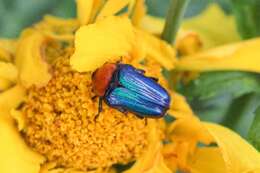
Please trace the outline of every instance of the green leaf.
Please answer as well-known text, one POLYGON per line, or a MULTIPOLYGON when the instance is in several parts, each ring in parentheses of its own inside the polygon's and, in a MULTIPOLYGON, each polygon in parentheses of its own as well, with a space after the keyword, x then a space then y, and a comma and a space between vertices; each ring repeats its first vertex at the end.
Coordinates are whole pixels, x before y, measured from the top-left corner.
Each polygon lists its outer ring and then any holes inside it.
POLYGON ((236 17, 237 26, 242 38, 246 39, 251 38, 258 36, 260 36, 260 19, 259 21, 260 15, 260 0, 231 0, 233 8, 233 11, 236 17))
POLYGON ((18 0, 0 0, 0 23, 1 21, 0 30, 0 37, 8 37, 10 38, 17 37, 23 28, 27 27, 40 20, 46 14, 54 14, 63 17, 71 17, 75 16, 75 0, 64 0, 61 4, 59 0, 28 0, 24 1, 18 0))
POLYGON ((222 95, 224 96, 221 96, 205 100, 199 100, 195 99, 189 100, 189 104, 191 105, 192 109, 195 113, 195 114, 199 116, 202 121, 206 121, 218 123, 221 123, 225 118, 226 113, 229 107, 232 102, 232 98, 231 97, 227 95, 222 95))
MULTIPOLYGON (((191 17, 197 15, 211 3, 217 3, 226 11, 224 12, 230 13, 231 11, 231 7, 230 3, 226 0, 192 0, 188 5, 188 10, 186 10, 185 15, 186 18, 191 17)), ((146 0, 146 3, 148 7, 148 13, 151 15, 164 18, 166 15, 167 10, 169 7, 170 0, 146 0)))
POLYGON ((260 98, 258 94, 256 94, 260 92, 260 75, 254 73, 238 72, 211 72, 207 73, 204 73, 198 78, 191 82, 186 86, 182 86, 180 90, 188 99, 188 100, 196 114, 204 121, 211 121, 215 122, 220 123, 238 132, 241 136, 246 137, 251 123, 253 119, 253 113, 259 104, 260 102, 260 98))
POLYGON ((254 117, 254 113, 257 108, 258 107, 260 102, 260 98, 259 94, 253 93, 249 93, 234 99, 230 104, 230 105, 225 114, 225 118, 222 120, 221 124, 230 128, 234 130, 240 134, 242 136, 246 138, 251 124, 253 121, 254 117))
POLYGON ((260 92, 260 75, 254 73, 240 72, 207 72, 209 73, 204 73, 198 78, 190 82, 187 86, 183 86, 180 90, 184 95, 188 97, 188 99, 193 100, 191 99, 204 100, 210 99, 212 98, 223 95, 229 95, 234 98, 241 96, 247 93, 256 92, 260 92))
POLYGON ((260 151, 260 132, 259 134, 260 130, 260 105, 255 112, 255 117, 249 131, 248 135, 248 139, 251 144, 259 151, 260 151))

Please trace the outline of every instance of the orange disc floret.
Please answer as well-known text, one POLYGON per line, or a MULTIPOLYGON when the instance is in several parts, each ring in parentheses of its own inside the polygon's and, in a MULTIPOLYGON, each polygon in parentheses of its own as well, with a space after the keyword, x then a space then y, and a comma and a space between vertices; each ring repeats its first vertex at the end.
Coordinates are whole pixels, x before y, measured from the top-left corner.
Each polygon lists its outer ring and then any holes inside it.
POLYGON ((144 120, 139 119, 134 115, 130 113, 126 115, 105 105, 98 119, 94 120, 98 110, 98 99, 92 99, 95 94, 92 91, 91 73, 82 73, 74 71, 70 68, 68 58, 65 57, 57 59, 53 67, 53 76, 46 86, 40 87, 35 86, 28 89, 28 98, 22 109, 26 122, 26 127, 24 133, 25 139, 29 146, 46 157, 48 162, 54 162, 58 167, 73 168, 81 170, 87 170, 99 168, 108 168, 117 163, 125 164, 135 160, 140 157, 147 147, 148 143, 147 137, 148 133, 148 128, 144 120))

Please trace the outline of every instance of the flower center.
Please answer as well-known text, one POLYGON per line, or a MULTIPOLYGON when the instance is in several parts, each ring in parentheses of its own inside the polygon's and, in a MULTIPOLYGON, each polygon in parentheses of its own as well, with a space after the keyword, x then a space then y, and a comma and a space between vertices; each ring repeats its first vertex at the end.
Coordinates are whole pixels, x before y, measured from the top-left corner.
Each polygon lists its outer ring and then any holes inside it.
POLYGON ((108 167, 117 163, 127 163, 133 161, 142 154, 147 145, 147 135, 148 131, 144 120, 139 119, 134 115, 130 113, 124 114, 103 104, 103 109, 96 122, 94 119, 98 111, 98 99, 93 99, 94 93, 92 92, 91 73, 81 73, 71 70, 69 64, 69 60, 65 58, 61 58, 54 63, 53 72, 53 77, 46 86, 40 88, 33 86, 28 91, 28 98, 23 108, 23 113, 26 118, 25 140, 33 149, 46 156, 49 162, 54 162, 60 167, 75 168, 83 170, 93 169, 103 167, 108 167))

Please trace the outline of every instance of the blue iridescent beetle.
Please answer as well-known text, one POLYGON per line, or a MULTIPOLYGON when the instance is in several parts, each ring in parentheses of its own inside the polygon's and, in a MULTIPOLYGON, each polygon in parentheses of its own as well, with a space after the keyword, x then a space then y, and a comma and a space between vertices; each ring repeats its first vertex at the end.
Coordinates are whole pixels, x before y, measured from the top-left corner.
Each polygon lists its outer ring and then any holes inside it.
POLYGON ((99 106, 99 114, 102 110, 102 100, 104 100, 106 104, 122 112, 131 112, 141 118, 159 118, 164 116, 166 112, 169 108, 170 101, 170 97, 168 93, 162 86, 158 84, 156 79, 149 77, 145 76, 143 70, 136 69, 132 65, 117 63, 119 64, 110 63, 106 63, 95 71, 92 76, 92 80, 94 92, 100 97, 99 106))

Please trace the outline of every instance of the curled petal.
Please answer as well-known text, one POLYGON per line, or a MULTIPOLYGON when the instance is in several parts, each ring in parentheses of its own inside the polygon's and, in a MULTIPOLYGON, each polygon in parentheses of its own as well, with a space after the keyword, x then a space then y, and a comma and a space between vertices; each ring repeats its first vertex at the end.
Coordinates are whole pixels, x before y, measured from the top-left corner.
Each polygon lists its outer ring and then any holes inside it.
POLYGON ((181 30, 178 35, 176 43, 176 47, 179 51, 181 55, 190 55, 195 53, 199 51, 202 47, 202 41, 197 33, 190 31, 185 31, 181 30))
POLYGON ((129 12, 128 12, 131 18, 132 22, 135 26, 141 26, 142 21, 144 18, 146 13, 146 9, 145 0, 132 0, 131 6, 133 6, 129 8, 129 12))
POLYGON ((13 54, 15 53, 16 47, 16 41, 15 40, 7 39, 0 39, 0 48, 1 48, 13 54))
POLYGON ((0 39, 0 60, 7 61, 11 61, 12 59, 12 57, 15 52, 16 46, 16 42, 14 40, 0 39))
POLYGON ((10 116, 10 111, 18 106, 24 100, 25 96, 25 89, 17 84, 16 86, 0 94, 0 134, 1 138, 0 143, 0 153, 1 157, 0 162, 0 172, 3 173, 38 173, 40 168, 40 164, 43 163, 44 159, 43 157, 35 153, 27 147, 15 126, 11 114, 10 116))
POLYGON ((81 27, 76 33, 75 48, 75 52, 71 58, 70 61, 72 68, 80 72, 93 71, 108 61, 119 60, 120 57, 124 56, 128 56, 132 53, 135 41, 135 37, 134 30, 132 26, 130 21, 125 17, 119 17, 111 16, 97 22, 96 23, 81 27))
POLYGON ((8 113, 12 110, 10 109, 16 108, 23 100, 24 102, 25 96, 25 89, 19 85, 17 85, 10 89, 9 89, 4 92, 0 94, 0 111, 3 112, 10 114, 8 113))
POLYGON ((162 65, 164 67, 169 70, 173 69, 175 65, 176 61, 176 53, 172 46, 163 41, 156 37, 146 32, 140 30, 136 30, 137 34, 137 37, 141 38, 141 39, 147 58, 152 58, 162 65))
POLYGON ((4 78, 0 78, 0 92, 4 91, 10 87, 11 87, 13 83, 11 81, 4 78))
POLYGON ((3 91, 7 89, 13 85, 17 80, 18 73, 17 69, 12 63, 6 62, 1 62, 0 60, 0 91, 3 91))
POLYGON ((164 161, 160 152, 162 148, 162 145, 160 140, 159 133, 156 126, 156 122, 153 120, 149 120, 148 124, 149 126, 149 134, 148 139, 149 145, 147 150, 135 163, 129 170, 123 172, 126 173, 162 173, 160 172, 167 173, 171 173, 171 170, 165 165, 164 161))
POLYGON ((24 114, 20 111, 15 109, 12 109, 10 112, 10 114, 15 121, 17 122, 18 130, 21 131, 25 129, 25 118, 24 114))
POLYGON ((85 25, 94 22, 97 16, 97 13, 101 10, 105 3, 105 1, 103 0, 77 0, 77 14, 78 20, 79 20, 81 25, 85 25))
POLYGON ((258 50, 260 46, 260 38, 250 40, 234 44, 227 45, 205 51, 181 58, 176 64, 177 70, 200 71, 226 70, 236 70, 254 72, 260 73, 260 58, 259 60, 260 55, 260 51, 258 50))
POLYGON ((164 25, 165 22, 163 18, 155 17, 156 16, 145 15, 141 21, 141 23, 140 27, 146 31, 148 31, 148 32, 156 35, 160 35, 163 29, 164 25))
POLYGON ((40 169, 40 164, 43 163, 44 159, 43 157, 35 153, 29 148, 26 145, 16 129, 13 125, 13 123, 10 119, 6 119, 6 114, 0 110, 0 134, 1 138, 0 143, 0 153, 1 157, 0 162, 0 172, 3 173, 38 173, 40 169))
POLYGON ((14 82, 17 80, 17 74, 18 76, 17 68, 11 63, 4 62, 0 62, 0 78, 3 78, 8 80, 14 82))
POLYGON ((181 95, 175 92, 170 92, 172 102, 171 103, 170 108, 168 112, 171 116, 173 116, 177 118, 183 118, 193 116, 193 112, 191 108, 184 97, 181 95))
POLYGON ((191 141, 191 143, 194 143, 201 142, 205 144, 209 144, 214 141, 211 136, 207 131, 207 130, 202 124, 199 119, 195 116, 187 118, 182 118, 178 119, 169 126, 168 131, 169 135, 170 135, 172 140, 175 141, 191 141))
POLYGON ((195 152, 192 157, 190 157, 188 162, 190 170, 191 173, 227 173, 225 164, 220 151, 218 147, 207 147, 203 148, 198 148, 195 152))
POLYGON ((52 16, 50 15, 46 15, 41 22, 38 23, 33 27, 38 30, 37 31, 50 38, 56 40, 62 41, 66 41, 68 42, 73 40, 74 38, 74 33, 79 26, 79 24, 78 20, 72 19, 64 19, 57 17, 52 16))
POLYGON ((50 72, 50 68, 47 62, 46 61, 46 57, 44 56, 44 52, 45 44, 48 39, 43 35, 35 30, 31 29, 27 29, 23 34, 21 38, 18 43, 17 47, 16 58, 15 62, 18 68, 19 72, 19 79, 24 86, 29 87, 34 84, 40 86, 44 85, 45 84, 50 80, 51 76, 50 72))
POLYGON ((203 125, 195 116, 187 118, 180 118, 171 123, 167 130, 167 135, 169 140, 173 142, 164 146, 164 157, 167 159, 168 165, 173 164, 173 162, 176 162, 178 167, 179 168, 183 170, 189 170, 188 161, 190 155, 193 155, 196 150, 198 141, 199 142, 201 142, 205 144, 209 144, 214 141, 212 137, 207 131, 207 130, 203 125))
POLYGON ((5 61, 10 61, 12 56, 11 55, 11 54, 3 49, 0 48, 0 60, 5 61))
POLYGON ((108 0, 106 4, 104 5, 97 18, 98 19, 105 18, 103 17, 111 16, 115 14, 121 10, 129 4, 131 0, 108 0))
POLYGON ((77 17, 80 22, 81 25, 89 24, 87 23, 89 22, 91 18, 91 14, 93 6, 94 0, 77 0, 77 17))
POLYGON ((224 160, 226 167, 228 173, 248 172, 252 170, 255 170, 260 168, 260 155, 258 151, 238 135, 227 128, 224 127, 216 124, 208 123, 203 123, 218 145, 222 156, 224 160))
POLYGON ((162 151, 164 158, 167 164, 172 170, 176 170, 177 168, 183 170, 189 170, 187 164, 187 160, 189 155, 193 153, 195 148, 195 145, 188 142, 175 142, 173 143, 172 143, 164 145, 164 147, 162 151))
POLYGON ((169 114, 177 119, 168 125, 167 130, 167 136, 169 140, 173 142, 172 144, 168 144, 164 146, 164 157, 166 158, 168 165, 173 164, 175 161, 180 169, 185 170, 189 170, 188 161, 190 155, 194 154, 198 142, 201 142, 205 144, 209 144, 214 141, 212 137, 207 130, 193 112, 183 96, 173 92, 171 92, 171 97, 173 101, 170 107, 169 114))

